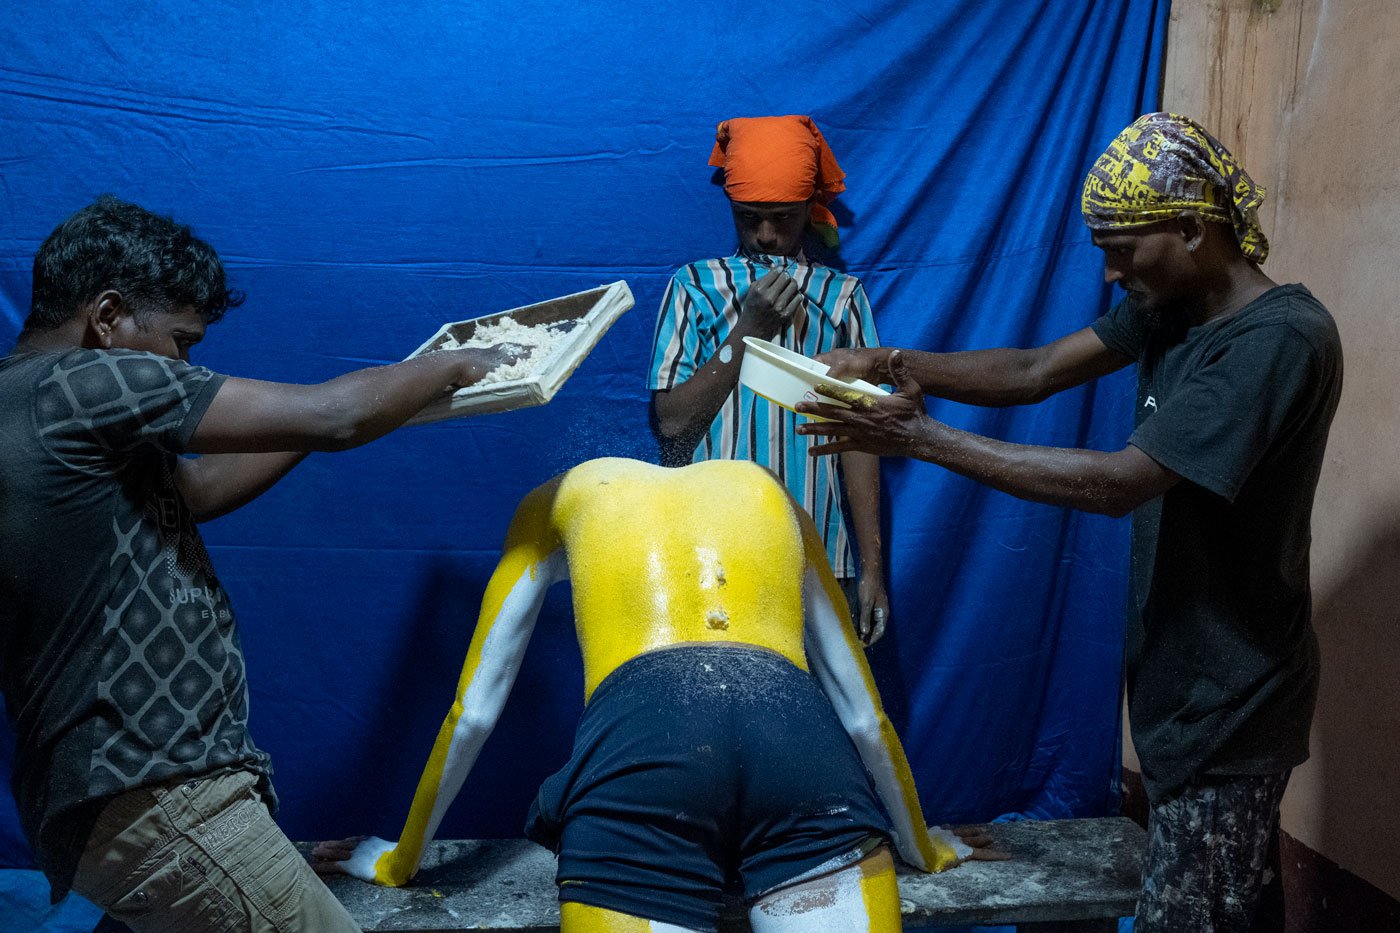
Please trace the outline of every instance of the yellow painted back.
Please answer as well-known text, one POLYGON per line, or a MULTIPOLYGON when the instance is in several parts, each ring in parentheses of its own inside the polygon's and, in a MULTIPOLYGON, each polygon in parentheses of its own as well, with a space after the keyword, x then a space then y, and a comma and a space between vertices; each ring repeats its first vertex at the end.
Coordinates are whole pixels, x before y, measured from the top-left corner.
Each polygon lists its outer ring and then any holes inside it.
POLYGON ((764 468, 744 461, 709 461, 678 468, 665 468, 626 459, 600 459, 584 463, 565 474, 554 497, 550 524, 567 552, 573 589, 576 629, 583 656, 586 697, 612 670, 643 652, 685 643, 740 643, 773 649, 804 670, 802 588, 805 563, 802 535, 790 496, 764 468))

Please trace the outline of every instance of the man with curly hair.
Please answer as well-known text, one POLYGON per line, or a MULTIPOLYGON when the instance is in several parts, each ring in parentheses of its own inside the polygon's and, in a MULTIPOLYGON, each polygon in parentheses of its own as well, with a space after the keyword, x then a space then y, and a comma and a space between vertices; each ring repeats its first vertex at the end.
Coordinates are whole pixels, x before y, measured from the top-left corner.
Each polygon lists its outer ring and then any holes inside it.
POLYGON ((359 929, 276 826, 268 756, 250 739, 244 663, 232 609, 195 525, 236 509, 266 491, 311 451, 348 449, 390 432, 444 392, 475 382, 514 353, 507 347, 443 352, 306 386, 225 377, 188 362, 189 351, 242 295, 228 289, 217 253, 186 226, 106 195, 63 222, 42 245, 34 261, 32 306, 16 345, 0 362, 0 683, 18 739, 13 785, 23 827, 56 901, 74 889, 134 929, 335 931, 359 929))

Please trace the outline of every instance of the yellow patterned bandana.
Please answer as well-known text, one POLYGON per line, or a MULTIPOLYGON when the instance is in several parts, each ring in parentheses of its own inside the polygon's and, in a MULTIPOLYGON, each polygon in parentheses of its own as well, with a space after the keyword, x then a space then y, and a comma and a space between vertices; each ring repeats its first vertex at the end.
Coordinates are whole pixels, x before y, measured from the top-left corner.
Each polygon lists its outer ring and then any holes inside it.
POLYGON ((1192 209, 1209 221, 1231 223, 1245 257, 1262 264, 1268 255, 1268 242, 1259 225, 1256 213, 1267 192, 1254 182, 1224 146, 1195 121, 1179 115, 1158 112, 1144 115, 1118 135, 1096 162, 1085 181, 1082 196, 1082 210, 1087 226, 1096 230, 1131 228, 1170 219, 1192 209))

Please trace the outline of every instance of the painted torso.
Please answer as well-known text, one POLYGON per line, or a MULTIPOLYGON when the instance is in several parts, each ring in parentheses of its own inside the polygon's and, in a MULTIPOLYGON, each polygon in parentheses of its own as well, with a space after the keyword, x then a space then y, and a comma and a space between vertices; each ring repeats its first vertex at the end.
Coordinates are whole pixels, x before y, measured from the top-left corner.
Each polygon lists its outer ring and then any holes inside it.
POLYGON ((771 473, 746 461, 715 460, 672 469, 617 458, 586 462, 530 492, 519 507, 508 531, 501 559, 488 584, 452 705, 435 742, 398 842, 371 838, 356 845, 345 871, 385 885, 402 885, 417 871, 422 855, 500 716, 549 586, 567 576, 572 580, 577 638, 582 650, 586 700, 612 671, 641 654, 687 644, 751 646, 773 651, 802 670, 813 673, 872 776, 906 860, 928 871, 955 865, 958 854, 927 833, 909 768, 895 731, 882 710, 874 681, 815 526, 771 473))
POLYGON ((568 557, 578 640, 582 650, 587 697, 611 671, 640 653, 685 643, 729 642, 771 648, 805 671, 801 585, 805 560, 801 532, 790 496, 765 469, 743 461, 712 461, 671 469, 620 458, 589 461, 565 474, 552 503, 551 524, 568 557))

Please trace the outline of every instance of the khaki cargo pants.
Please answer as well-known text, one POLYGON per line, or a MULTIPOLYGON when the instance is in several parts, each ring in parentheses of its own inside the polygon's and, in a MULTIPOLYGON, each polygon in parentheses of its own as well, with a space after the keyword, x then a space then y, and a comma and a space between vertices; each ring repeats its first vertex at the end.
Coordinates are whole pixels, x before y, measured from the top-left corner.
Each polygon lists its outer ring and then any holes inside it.
POLYGON ((359 933, 359 928, 277 826, 255 788, 256 776, 247 772, 234 772, 128 792, 113 799, 100 814, 79 865, 73 888, 138 933, 210 931, 214 933, 359 933))

